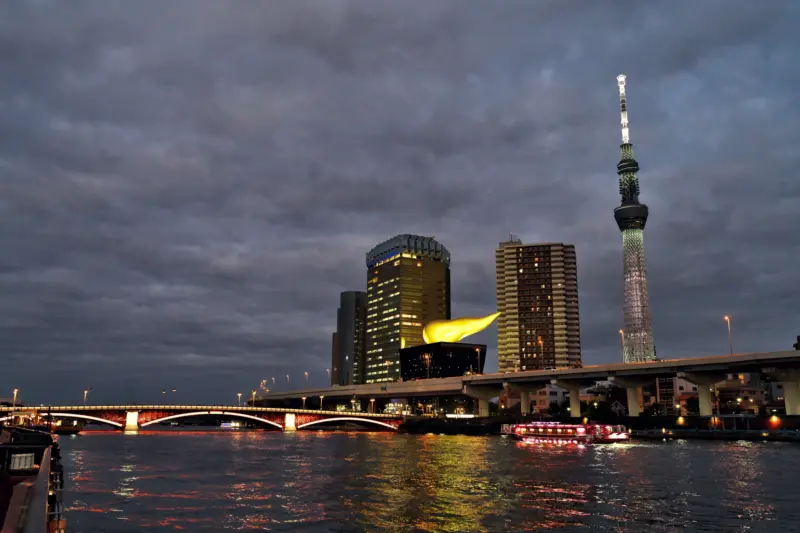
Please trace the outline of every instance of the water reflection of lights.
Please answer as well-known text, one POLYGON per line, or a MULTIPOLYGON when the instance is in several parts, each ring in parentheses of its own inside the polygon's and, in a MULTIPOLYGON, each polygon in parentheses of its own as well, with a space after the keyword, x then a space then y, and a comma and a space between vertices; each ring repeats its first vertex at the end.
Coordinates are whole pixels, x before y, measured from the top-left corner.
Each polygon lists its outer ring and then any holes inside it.
POLYGON ((791 486, 793 473, 800 466, 773 444, 743 445, 671 441, 667 444, 630 442, 577 449, 553 446, 520 447, 513 440, 481 437, 419 436, 378 433, 299 432, 292 434, 258 432, 234 437, 229 433, 195 431, 177 435, 155 431, 135 439, 121 439, 119 433, 78 439, 81 449, 63 448, 71 481, 67 495, 69 508, 85 531, 123 531, 117 520, 125 520, 126 531, 161 530, 330 530, 345 522, 355 531, 489 532, 558 529, 649 531, 694 530, 733 531, 756 530, 783 515, 800 519, 800 511, 792 515, 791 489, 773 490, 774 486, 791 486))

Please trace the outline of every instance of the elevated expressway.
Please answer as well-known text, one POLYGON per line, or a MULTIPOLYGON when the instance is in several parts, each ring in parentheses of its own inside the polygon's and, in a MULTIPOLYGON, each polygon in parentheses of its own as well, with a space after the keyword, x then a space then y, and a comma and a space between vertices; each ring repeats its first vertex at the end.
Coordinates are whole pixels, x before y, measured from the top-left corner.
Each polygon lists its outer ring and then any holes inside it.
POLYGON ((464 395, 478 400, 480 416, 488 416, 488 401, 500 395, 505 387, 522 394, 523 409, 530 404, 524 400, 532 393, 549 384, 556 385, 570 391, 570 412, 580 412, 580 389, 591 385, 598 381, 608 380, 627 390, 628 405, 631 416, 638 416, 641 410, 639 390, 642 386, 650 384, 657 378, 679 377, 697 385, 700 415, 712 416, 712 397, 710 386, 726 379, 727 374, 748 373, 759 373, 767 375, 783 384, 787 415, 800 415, 800 350, 753 353, 709 357, 674 359, 637 363, 588 366, 581 368, 571 368, 486 374, 404 382, 385 382, 372 384, 325 387, 283 392, 271 392, 259 397, 267 403, 291 400, 327 398, 332 399, 376 399, 458 395, 464 395))

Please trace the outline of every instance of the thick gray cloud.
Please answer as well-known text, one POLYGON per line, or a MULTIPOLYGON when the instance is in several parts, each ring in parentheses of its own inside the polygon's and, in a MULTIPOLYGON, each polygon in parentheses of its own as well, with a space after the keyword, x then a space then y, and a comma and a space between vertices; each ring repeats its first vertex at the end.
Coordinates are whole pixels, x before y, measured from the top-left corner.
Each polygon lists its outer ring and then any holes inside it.
MULTIPOLYGON (((493 248, 512 231, 527 241, 563 241, 577 244, 584 361, 589 364, 620 360, 621 240, 611 213, 617 204, 618 116, 616 74, 628 74, 631 132, 641 170, 642 198, 652 209, 646 235, 655 335, 660 356, 670 357, 726 353, 727 341, 722 315, 732 314, 736 351, 788 349, 800 330, 798 299, 800 125, 797 2, 716 0, 660 2, 516 1, 497 3, 457 0, 390 2, 328 0, 229 4, 210 0, 57 2, 4 1, 0 11, 0 398, 18 386, 28 402, 79 400, 90 384, 97 401, 155 400, 165 386, 192 401, 228 401, 265 378, 324 381, 339 291, 365 287, 364 252, 397 232, 435 235, 452 251, 454 312, 459 315, 490 313, 494 306, 493 248)), ((494 330, 477 337, 495 349, 494 330)))

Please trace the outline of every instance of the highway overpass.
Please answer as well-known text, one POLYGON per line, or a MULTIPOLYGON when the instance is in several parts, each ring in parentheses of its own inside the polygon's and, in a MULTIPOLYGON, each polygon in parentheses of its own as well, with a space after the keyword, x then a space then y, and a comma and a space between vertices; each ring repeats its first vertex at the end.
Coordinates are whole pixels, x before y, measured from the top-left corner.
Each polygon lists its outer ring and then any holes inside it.
POLYGON ((387 382, 371 384, 315 388, 292 391, 267 393, 259 398, 267 403, 279 401, 318 398, 341 399, 402 398, 432 396, 465 395, 479 400, 480 415, 488 413, 488 400, 500 395, 505 386, 523 395, 523 405, 528 395, 548 384, 556 385, 570 391, 571 412, 580 412, 579 390, 598 381, 609 380, 627 389, 630 414, 635 417, 641 409, 638 391, 642 386, 653 383, 656 378, 680 377, 697 385, 701 415, 710 416, 712 412, 710 385, 724 380, 727 374, 742 373, 760 373, 768 375, 783 383, 787 415, 800 414, 800 350, 752 353, 721 356, 662 360, 642 363, 598 365, 586 367, 484 374, 404 382, 387 382))

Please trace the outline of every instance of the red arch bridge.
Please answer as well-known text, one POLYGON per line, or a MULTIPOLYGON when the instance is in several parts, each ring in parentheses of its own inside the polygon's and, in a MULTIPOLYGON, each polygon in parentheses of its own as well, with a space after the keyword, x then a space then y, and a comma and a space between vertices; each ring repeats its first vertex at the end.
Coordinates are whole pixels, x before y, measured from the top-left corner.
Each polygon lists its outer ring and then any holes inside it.
POLYGON ((401 415, 277 408, 242 406, 173 405, 82 405, 78 406, 32 406, 0 407, 0 423, 16 417, 27 417, 34 416, 73 419, 107 424, 122 430, 133 431, 166 422, 184 418, 210 415, 220 417, 235 418, 260 424, 265 427, 289 431, 315 428, 318 424, 340 422, 355 422, 378 429, 397 430, 404 419, 401 415))

